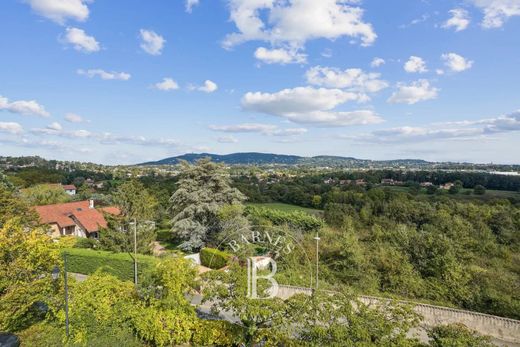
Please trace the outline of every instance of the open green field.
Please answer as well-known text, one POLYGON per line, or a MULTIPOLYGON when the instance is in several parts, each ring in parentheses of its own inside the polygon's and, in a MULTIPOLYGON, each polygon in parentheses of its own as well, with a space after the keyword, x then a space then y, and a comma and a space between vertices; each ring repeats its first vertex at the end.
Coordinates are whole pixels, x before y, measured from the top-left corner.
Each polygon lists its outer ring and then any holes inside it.
POLYGON ((247 205, 267 208, 288 212, 296 211, 300 211, 312 214, 317 215, 321 214, 323 211, 317 209, 307 208, 289 204, 281 203, 248 203, 247 205))

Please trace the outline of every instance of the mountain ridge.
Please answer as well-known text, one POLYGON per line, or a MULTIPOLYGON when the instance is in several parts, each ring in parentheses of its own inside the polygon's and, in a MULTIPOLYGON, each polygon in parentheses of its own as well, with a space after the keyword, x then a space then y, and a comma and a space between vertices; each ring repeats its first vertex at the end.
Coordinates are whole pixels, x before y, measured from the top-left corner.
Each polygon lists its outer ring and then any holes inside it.
POLYGON ((212 161, 232 165, 315 165, 332 166, 345 165, 366 166, 371 164, 404 165, 416 165, 420 166, 436 164, 434 162, 430 162, 420 159, 373 160, 339 156, 323 155, 308 157, 294 155, 254 152, 237 152, 223 155, 208 153, 187 153, 182 155, 174 156, 154 161, 137 164, 139 166, 175 165, 184 160, 192 163, 202 158, 209 157, 212 161))

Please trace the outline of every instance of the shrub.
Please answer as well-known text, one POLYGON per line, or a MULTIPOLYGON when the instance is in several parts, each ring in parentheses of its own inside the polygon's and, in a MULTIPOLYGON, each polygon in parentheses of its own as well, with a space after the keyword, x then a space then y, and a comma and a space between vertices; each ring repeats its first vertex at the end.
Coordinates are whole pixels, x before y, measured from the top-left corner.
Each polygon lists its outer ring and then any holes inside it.
POLYGON ((481 336, 475 332, 470 330, 462 324, 453 324, 449 325, 443 325, 437 326, 428 331, 428 335, 431 340, 430 342, 430 346, 435 347, 449 346, 472 347, 492 347, 493 345, 489 337, 481 336))
POLYGON ((193 335, 191 343, 196 346, 211 346, 215 345, 220 346, 231 346, 238 345, 241 341, 241 336, 242 334, 241 327, 226 321, 218 320, 199 320, 193 335))
MULTIPOLYGON (((89 275, 94 273, 98 269, 103 268, 104 272, 111 274, 125 281, 132 281, 134 277, 134 266, 132 257, 127 253, 115 253, 104 251, 97 251, 89 249, 73 248, 64 250, 67 254, 67 259, 68 271, 78 273, 89 275)), ((143 273, 156 263, 157 259, 151 256, 138 255, 138 275, 143 273)))
POLYGON ((228 264, 231 259, 231 255, 225 252, 221 251, 217 249, 207 248, 202 248, 200 252, 201 265, 214 269, 219 269, 224 267, 228 264))
POLYGON ((298 229, 304 232, 315 232, 324 226, 324 222, 320 219, 307 213, 300 211, 294 211, 288 212, 251 206, 246 206, 246 214, 254 219, 264 219, 270 221, 272 224, 277 226, 286 225, 293 228, 298 229))
POLYGON ((96 241, 92 239, 88 238, 77 238, 75 244, 74 243, 74 248, 94 248, 95 243, 96 241))

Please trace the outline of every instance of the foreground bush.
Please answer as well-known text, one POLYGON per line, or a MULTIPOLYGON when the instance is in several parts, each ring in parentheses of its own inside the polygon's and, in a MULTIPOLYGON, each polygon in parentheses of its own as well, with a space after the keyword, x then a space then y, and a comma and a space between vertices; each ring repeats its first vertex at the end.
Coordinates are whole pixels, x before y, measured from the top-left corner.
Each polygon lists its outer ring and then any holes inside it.
POLYGON ((229 254, 220 250, 211 248, 202 248, 200 251, 200 257, 202 266, 208 267, 212 269, 220 269, 228 265, 230 261, 232 256, 229 254))

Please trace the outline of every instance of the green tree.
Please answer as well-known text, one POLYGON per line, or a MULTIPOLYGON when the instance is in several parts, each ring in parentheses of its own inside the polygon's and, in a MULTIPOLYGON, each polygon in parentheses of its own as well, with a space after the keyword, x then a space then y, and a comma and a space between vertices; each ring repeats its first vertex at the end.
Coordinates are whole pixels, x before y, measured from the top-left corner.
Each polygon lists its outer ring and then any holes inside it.
POLYGON ((484 195, 486 191, 485 187, 481 185, 476 185, 473 190, 474 194, 477 195, 484 195))
POLYGON ((54 204, 63 203, 71 201, 71 196, 67 194, 63 188, 58 185, 40 184, 35 186, 28 188, 22 190, 21 196, 29 205, 33 206, 54 204))
POLYGON ((154 220, 156 216, 157 206, 158 204, 156 199, 148 191, 143 184, 136 180, 129 180, 120 185, 113 194, 113 203, 120 208, 123 216, 128 220, 136 219, 137 221, 154 220))
POLYGON ((436 193, 437 193, 438 189, 438 187, 434 185, 429 185, 431 186, 428 186, 426 190, 427 190, 427 194, 432 195, 436 193))
POLYGON ((428 331, 428 336, 430 339, 429 346, 434 347, 490 347, 494 346, 489 337, 481 336, 465 327, 463 324, 452 324, 450 325, 440 325, 433 328, 428 331))
POLYGON ((292 323, 299 327, 296 335, 298 340, 311 346, 420 346, 418 340, 407 338, 407 332, 412 328, 418 325, 419 321, 418 315, 414 313, 411 307, 390 303, 374 303, 369 306, 357 300, 355 296, 347 292, 337 292, 332 295, 328 292, 316 291, 310 301, 301 297, 296 299, 300 301, 292 304, 305 309, 299 310, 292 323))
POLYGON ((229 176, 221 165, 211 162, 209 158, 198 161, 195 165, 191 165, 186 162, 181 163, 181 173, 177 191, 170 198, 171 205, 173 232, 184 242, 179 246, 185 250, 201 249, 207 242, 214 240, 221 229, 218 216, 219 210, 226 205, 240 204, 245 200, 245 196, 235 188, 231 188, 231 181, 229 176))
POLYGON ((322 197, 319 195, 314 195, 312 198, 312 206, 316 208, 320 208, 322 203, 322 197))
POLYGON ((23 223, 25 225, 35 224, 37 217, 36 213, 29 208, 25 200, 19 198, 19 194, 13 186, 2 180, 2 176, 0 176, 0 228, 9 220, 13 218, 18 217, 23 223))
MULTIPOLYGON (((211 312, 217 316, 219 312, 227 311, 239 320, 241 342, 248 346, 254 346, 263 344, 272 345, 276 343, 285 342, 290 339, 290 332, 288 328, 296 314, 295 310, 300 308, 301 303, 296 307, 291 304, 291 300, 285 301, 279 298, 274 298, 266 300, 252 299, 247 296, 248 288, 246 269, 235 262, 226 272, 220 271, 212 271, 204 274, 204 294, 203 303, 208 303, 211 307, 211 312)), ((258 281, 258 295, 262 297, 267 296, 268 284, 258 281)))
POLYGON ((54 301, 54 295, 57 287, 51 277, 52 270, 61 262, 58 249, 42 228, 26 229, 18 217, 7 221, 0 229, 0 331, 15 331, 25 327, 33 321, 38 315, 37 303, 44 302, 52 305, 54 301))
POLYGON ((117 252, 125 252, 132 253, 134 250, 134 232, 137 242, 137 252, 147 254, 151 253, 151 246, 154 241, 156 236, 155 223, 153 220, 156 216, 158 202, 146 189, 143 184, 136 180, 131 180, 120 185, 113 195, 113 203, 121 209, 121 216, 113 216, 105 214, 107 221, 107 227, 100 230, 100 248, 117 252))
POLYGON ((137 252, 143 254, 151 254, 151 244, 155 241, 156 235, 155 224, 152 222, 141 222, 137 221, 137 224, 121 216, 114 216, 109 214, 105 214, 105 218, 107 221, 107 227, 100 230, 99 245, 101 249, 116 252, 128 252, 133 258, 134 246, 134 232, 136 233, 137 247, 137 252))

